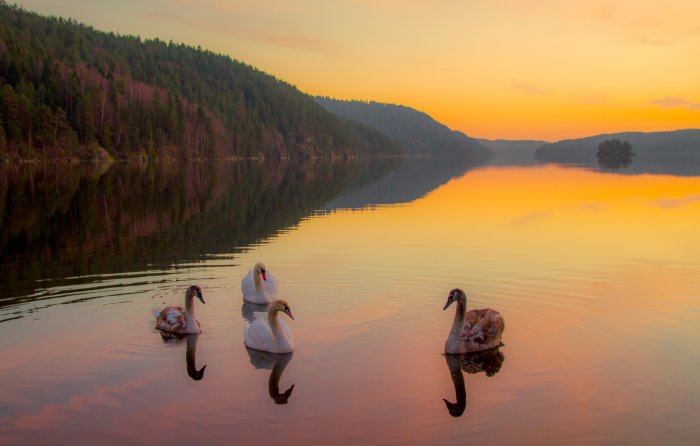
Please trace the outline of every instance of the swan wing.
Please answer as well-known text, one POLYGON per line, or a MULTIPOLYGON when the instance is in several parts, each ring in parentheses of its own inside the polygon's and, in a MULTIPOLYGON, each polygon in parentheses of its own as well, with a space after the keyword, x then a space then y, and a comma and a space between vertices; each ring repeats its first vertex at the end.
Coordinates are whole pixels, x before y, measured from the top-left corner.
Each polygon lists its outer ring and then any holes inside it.
POLYGON ((294 349, 294 338, 290 329, 283 319, 278 320, 280 331, 280 335, 277 340, 278 353, 291 353, 294 349))
POLYGON ((184 308, 180 306, 165 306, 156 319, 156 328, 170 332, 177 332, 184 329, 187 325, 186 321, 184 308))
POLYGON ((277 296, 278 290, 277 281, 275 277, 271 272, 267 271, 266 276, 267 280, 263 281, 263 285, 268 296, 274 298, 277 296))
POLYGON ((251 269, 244 277, 241 282, 241 290, 244 295, 250 294, 256 292, 253 279, 253 272, 251 269))
POLYGON ((465 316, 465 325, 462 334, 462 340, 465 344, 468 351, 477 351, 492 348, 501 344, 501 338, 504 328, 504 321, 501 315, 496 311, 489 309, 480 309, 478 310, 470 310, 465 316))
POLYGON ((492 340, 496 339, 500 341, 500 338, 504 330, 504 321, 500 313, 497 311, 489 309, 485 309, 483 314, 478 323, 482 330, 487 340, 492 340))
POLYGON ((266 351, 273 351, 274 343, 274 337, 267 319, 267 313, 259 312, 255 312, 253 321, 249 325, 245 327, 244 334, 244 344, 248 347, 259 350, 266 351))

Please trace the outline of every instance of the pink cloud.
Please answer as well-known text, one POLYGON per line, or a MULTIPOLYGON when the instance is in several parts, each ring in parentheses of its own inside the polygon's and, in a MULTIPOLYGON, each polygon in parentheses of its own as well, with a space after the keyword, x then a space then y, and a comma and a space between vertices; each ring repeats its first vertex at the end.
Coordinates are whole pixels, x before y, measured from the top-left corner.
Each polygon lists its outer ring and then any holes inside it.
POLYGON ((670 108, 675 107, 679 107, 695 109, 700 109, 700 103, 680 98, 671 97, 667 97, 650 101, 650 103, 664 107, 668 107, 670 108))
POLYGON ((531 94, 542 96, 548 95, 550 93, 544 89, 526 82, 518 81, 513 81, 512 85, 516 88, 531 94))

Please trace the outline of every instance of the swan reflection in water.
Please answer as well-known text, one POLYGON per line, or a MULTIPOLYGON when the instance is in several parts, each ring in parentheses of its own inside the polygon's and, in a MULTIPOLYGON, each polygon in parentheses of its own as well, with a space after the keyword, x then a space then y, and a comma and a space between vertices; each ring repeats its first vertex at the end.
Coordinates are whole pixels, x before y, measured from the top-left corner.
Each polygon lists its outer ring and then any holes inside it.
POLYGON ((161 336, 164 342, 170 344, 177 344, 186 339, 186 365, 187 373, 193 380, 198 381, 203 379, 206 366, 205 364, 201 369, 197 370, 196 365, 196 351, 199 334, 183 334, 160 331, 161 336))
POLYGON ((498 347, 492 349, 478 352, 463 354, 444 354, 455 389, 456 399, 456 404, 444 399, 443 400, 450 414, 454 417, 458 417, 462 415, 466 408, 466 392, 465 383, 462 371, 471 374, 483 372, 489 377, 493 376, 499 372, 505 357, 498 347))
POLYGON ((271 369, 268 385, 269 395, 276 405, 287 404, 294 388, 294 383, 284 392, 280 392, 279 382, 284 370, 292 358, 293 353, 274 353, 266 352, 246 347, 251 362, 256 369, 271 369))
POLYGON ((266 303, 264 304, 255 303, 244 301, 242 308, 242 315, 245 320, 250 323, 254 320, 254 312, 267 312, 269 304, 266 303))

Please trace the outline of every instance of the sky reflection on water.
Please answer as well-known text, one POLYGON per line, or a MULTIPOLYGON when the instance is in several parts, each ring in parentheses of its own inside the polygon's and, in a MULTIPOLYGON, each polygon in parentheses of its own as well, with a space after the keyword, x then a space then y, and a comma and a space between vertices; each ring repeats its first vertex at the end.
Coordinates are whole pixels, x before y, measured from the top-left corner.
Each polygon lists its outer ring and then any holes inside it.
MULTIPOLYGON (((235 443, 244 444, 333 442, 339 444, 451 444, 468 440, 497 444, 573 443, 578 444, 689 444, 700 437, 695 415, 699 412, 700 386, 695 375, 700 362, 700 334, 696 328, 700 313, 700 233, 700 178, 645 175, 619 175, 551 166, 474 169, 409 203, 330 211, 265 222, 275 230, 209 258, 206 248, 196 260, 148 263, 134 263, 136 270, 124 271, 124 257, 116 256, 111 275, 107 256, 101 259, 104 270, 78 280, 57 278, 30 286, 40 299, 7 291, 0 319, 22 316, 0 323, 1 366, 0 443, 87 444, 235 443), (273 358, 251 354, 243 345, 243 328, 246 322, 239 281, 257 260, 264 260, 280 282, 280 293, 294 309, 295 320, 288 322, 297 342, 293 357, 273 358), (490 307, 500 310, 506 322, 497 374, 457 372, 457 363, 440 353, 454 314, 441 310, 449 290, 458 285, 467 291, 469 308, 490 307), (165 342, 153 327, 151 311, 165 304, 181 303, 187 284, 201 284, 208 303, 196 308, 204 330, 196 339, 165 342)), ((150 237, 164 237, 181 227, 226 229, 198 221, 218 217, 206 212, 191 220, 177 220, 150 237)), ((217 235, 200 234, 194 240, 217 240, 217 235)), ((311 208, 322 209, 326 199, 320 196, 311 208)), ((205 201, 213 209, 236 209, 205 201)), ((284 215, 266 207, 267 215, 284 215)), ((159 258, 154 251, 143 258, 159 258)))

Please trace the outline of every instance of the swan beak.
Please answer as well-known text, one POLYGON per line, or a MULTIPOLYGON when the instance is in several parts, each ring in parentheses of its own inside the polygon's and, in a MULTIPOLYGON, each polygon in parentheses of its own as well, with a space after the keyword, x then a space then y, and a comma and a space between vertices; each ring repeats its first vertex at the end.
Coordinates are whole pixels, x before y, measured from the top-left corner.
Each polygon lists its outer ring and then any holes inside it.
POLYGON ((261 274, 264 281, 268 280, 266 278, 266 272, 265 270, 261 270, 261 274))
POLYGON ((451 296, 450 296, 447 301, 443 308, 443 310, 446 310, 453 302, 453 298, 452 300, 451 296))
POLYGON ((284 311, 293 321, 294 319, 294 318, 292 314, 291 310, 288 306, 287 309, 286 307, 284 311))
POLYGON ((199 300, 204 304, 206 303, 201 292, 202 291, 197 291, 196 295, 199 300))

